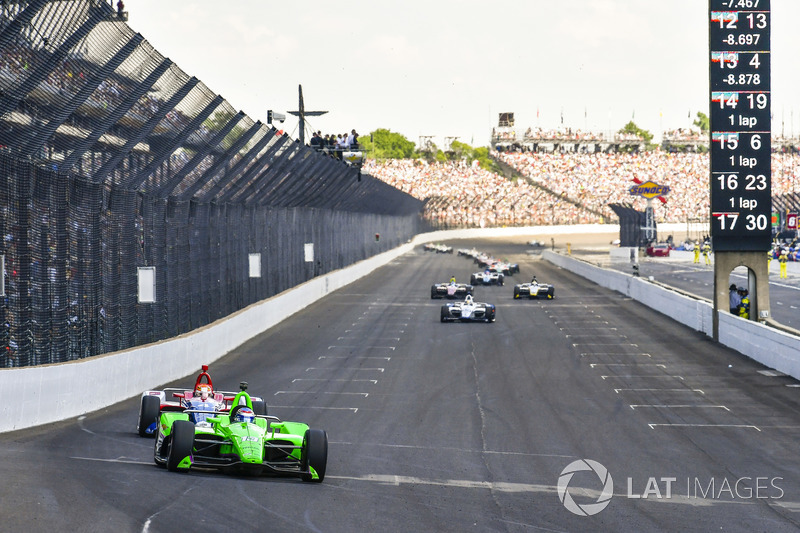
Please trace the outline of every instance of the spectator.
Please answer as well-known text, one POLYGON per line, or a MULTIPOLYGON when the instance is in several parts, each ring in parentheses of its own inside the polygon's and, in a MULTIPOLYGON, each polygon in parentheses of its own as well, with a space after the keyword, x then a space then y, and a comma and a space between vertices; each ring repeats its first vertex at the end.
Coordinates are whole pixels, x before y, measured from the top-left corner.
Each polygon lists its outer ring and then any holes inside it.
POLYGON ((347 139, 348 144, 350 148, 354 150, 358 149, 358 134, 357 134, 355 129, 352 129, 351 133, 350 134, 347 139))

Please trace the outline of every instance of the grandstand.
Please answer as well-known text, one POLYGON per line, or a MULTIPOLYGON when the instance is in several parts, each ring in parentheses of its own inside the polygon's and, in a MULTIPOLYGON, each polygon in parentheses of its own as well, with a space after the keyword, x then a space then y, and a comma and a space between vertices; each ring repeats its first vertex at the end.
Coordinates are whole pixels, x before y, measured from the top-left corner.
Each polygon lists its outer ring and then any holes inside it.
MULTIPOLYGON (((655 205, 656 223, 686 223, 709 219, 709 168, 708 153, 690 150, 673 152, 657 149, 642 152, 576 152, 494 151, 490 154, 500 165, 511 180, 468 162, 430 163, 423 161, 369 161, 366 171, 425 202, 424 217, 431 226, 444 228, 615 222, 620 219, 612 204, 643 210, 646 201, 630 196, 629 189, 635 182, 653 180, 672 189, 665 202, 655 205)), ((800 155, 791 151, 774 151, 772 155, 773 208, 778 212, 797 211, 797 202, 791 201, 797 194, 800 175, 800 155)))

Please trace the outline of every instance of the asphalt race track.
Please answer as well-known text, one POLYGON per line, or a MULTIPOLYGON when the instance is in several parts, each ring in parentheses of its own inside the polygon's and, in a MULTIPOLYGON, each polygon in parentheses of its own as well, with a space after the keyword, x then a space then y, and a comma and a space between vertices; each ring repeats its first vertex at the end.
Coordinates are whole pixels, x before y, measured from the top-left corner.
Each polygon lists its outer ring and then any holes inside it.
MULTIPOLYGON (((153 465, 153 441, 135 435, 138 398, 56 425, 0 435, 3 482, 0 486, 0 531, 228 532, 233 531, 389 532, 670 531, 797 531, 800 526, 800 388, 795 380, 777 374, 640 304, 540 260, 524 242, 476 241, 451 242, 457 247, 473 246, 520 263, 521 271, 500 287, 476 287, 475 299, 498 305, 496 323, 439 323, 440 300, 430 300, 430 285, 455 275, 462 282, 477 268, 468 258, 422 251, 421 247, 295 315, 210 367, 216 388, 235 390, 241 380, 268 401, 271 414, 327 430, 330 442, 326 479, 319 485, 275 477, 241 478, 208 471, 173 474, 153 465), (555 284, 555 300, 512 300, 513 283, 529 280, 534 272, 540 281, 555 284)), ((197 372, 166 386, 188 386, 197 372)))

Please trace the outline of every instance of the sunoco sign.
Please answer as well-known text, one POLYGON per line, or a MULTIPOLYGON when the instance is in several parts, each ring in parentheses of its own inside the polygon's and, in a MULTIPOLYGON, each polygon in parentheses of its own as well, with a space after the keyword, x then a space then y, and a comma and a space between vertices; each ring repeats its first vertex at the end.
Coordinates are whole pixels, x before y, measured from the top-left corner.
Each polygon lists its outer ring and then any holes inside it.
POLYGON ((651 181, 647 181, 630 187, 629 191, 631 195, 636 195, 641 196, 647 199, 652 199, 658 197, 664 196, 669 193, 670 187, 657 184, 651 181))

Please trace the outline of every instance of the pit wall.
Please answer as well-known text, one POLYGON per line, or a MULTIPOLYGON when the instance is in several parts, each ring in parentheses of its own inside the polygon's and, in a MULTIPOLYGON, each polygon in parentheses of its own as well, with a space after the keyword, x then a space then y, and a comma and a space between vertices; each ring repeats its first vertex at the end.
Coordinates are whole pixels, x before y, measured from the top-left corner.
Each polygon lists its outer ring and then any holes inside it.
MULTIPOLYGON (((419 235, 406 244, 350 266, 316 278, 199 329, 172 339, 132 349, 65 363, 35 367, 0 369, 0 389, 4 394, 4 400, 0 405, 0 432, 6 432, 73 418, 139 395, 143 391, 195 374, 203 364, 210 364, 245 342, 327 295, 365 276, 423 243, 466 238, 572 235, 619 233, 618 225, 579 225, 556 227, 550 226, 440 231, 419 235)), ((597 267, 567 256, 545 251, 545 259, 608 288, 621 292, 693 328, 711 335, 711 308, 709 304, 686 297, 643 280, 597 267)), ((759 324, 720 313, 720 341, 772 368, 796 377, 800 376, 798 357, 800 341, 791 335, 780 333, 759 324)), ((684 225, 676 225, 675 233, 682 231, 684 225)))

